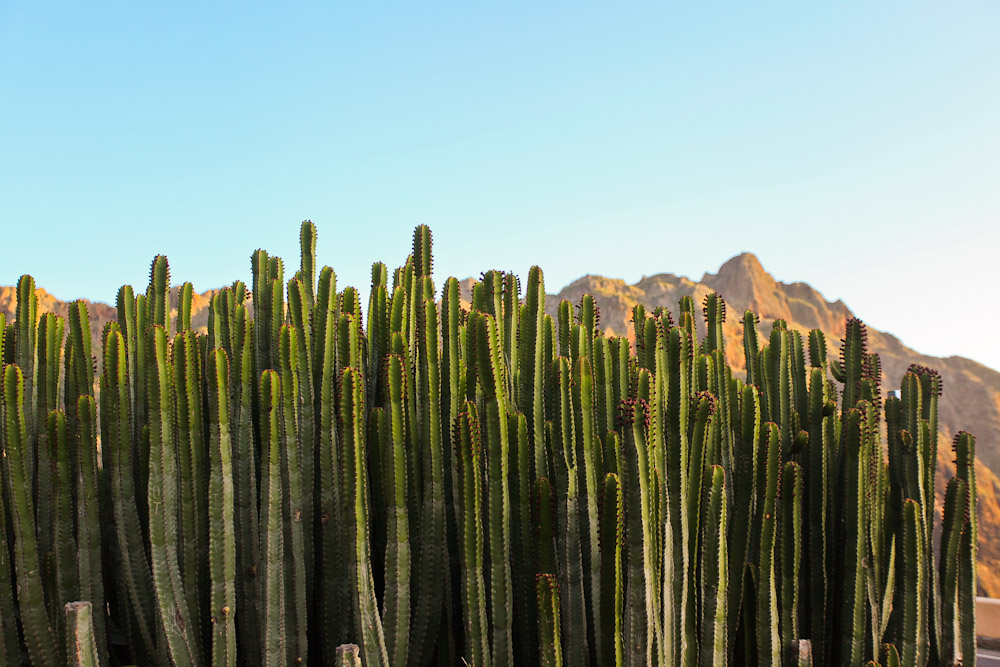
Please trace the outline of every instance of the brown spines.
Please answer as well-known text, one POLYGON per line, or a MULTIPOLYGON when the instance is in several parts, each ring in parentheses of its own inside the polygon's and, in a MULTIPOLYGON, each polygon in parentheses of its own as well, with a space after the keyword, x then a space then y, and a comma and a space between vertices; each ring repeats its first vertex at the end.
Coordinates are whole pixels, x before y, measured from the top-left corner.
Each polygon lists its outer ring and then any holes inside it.
POLYGON ((620 429, 627 425, 631 425, 635 423, 635 409, 638 405, 642 409, 644 426, 648 428, 650 424, 650 409, 646 399, 624 398, 620 403, 616 423, 620 429))
POLYGON ((934 396, 941 397, 943 390, 943 381, 938 371, 934 369, 918 364, 911 364, 907 371, 913 373, 923 380, 925 376, 929 378, 931 385, 931 390, 934 396))
POLYGON ((720 311, 722 323, 726 321, 726 302, 720 293, 716 291, 710 294, 706 295, 703 301, 703 314, 706 320, 709 318, 709 303, 714 298, 721 306, 720 311))
POLYGON ((689 409, 692 413, 697 411, 698 407, 703 399, 707 399, 709 402, 709 410, 708 415, 709 417, 713 416, 717 406, 717 401, 715 396, 711 393, 707 391, 699 391, 688 400, 690 400, 689 409))

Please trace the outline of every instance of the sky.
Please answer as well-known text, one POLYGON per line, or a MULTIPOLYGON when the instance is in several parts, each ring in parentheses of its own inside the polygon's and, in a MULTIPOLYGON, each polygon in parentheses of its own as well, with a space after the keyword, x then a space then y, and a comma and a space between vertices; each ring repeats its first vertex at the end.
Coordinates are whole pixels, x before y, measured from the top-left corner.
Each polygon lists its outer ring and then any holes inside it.
POLYGON ((427 223, 434 233, 436 284, 499 267, 526 277, 530 265, 541 265, 550 294, 586 273, 635 280, 664 271, 698 279, 741 251, 754 252, 777 280, 808 282, 831 300, 841 299, 872 327, 892 332, 922 354, 966 356, 1000 370, 997 266, 1000 261, 1000 4, 993 2, 684 3, 530 2, 483 3, 37 2, 2 0, 0 15, 0 285, 13 285, 24 272, 57 298, 112 302, 122 283, 144 288, 153 256, 167 254, 175 283, 190 280, 199 291, 250 278, 250 256, 259 246, 285 258, 287 277, 298 264, 298 229, 303 218, 318 226, 318 266, 332 265, 340 284, 367 288, 372 261, 398 266, 408 254, 414 226, 427 223))

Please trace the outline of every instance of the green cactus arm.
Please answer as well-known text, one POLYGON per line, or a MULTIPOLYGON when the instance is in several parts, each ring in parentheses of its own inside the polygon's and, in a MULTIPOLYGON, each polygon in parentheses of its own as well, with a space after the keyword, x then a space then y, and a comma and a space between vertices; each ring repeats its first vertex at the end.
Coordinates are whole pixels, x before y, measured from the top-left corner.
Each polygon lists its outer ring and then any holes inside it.
POLYGON ((554 505, 552 487, 549 479, 544 477, 537 477, 534 481, 532 492, 532 501, 535 543, 536 547, 536 574, 540 571, 556 571, 556 559, 554 505))
POLYGON ((340 316, 337 335, 338 351, 338 361, 341 368, 349 368, 361 369, 361 337, 358 319, 352 314, 344 312, 340 316))
POLYGON ((819 329, 814 329, 809 332, 809 338, 808 342, 810 365, 815 368, 825 369, 827 365, 827 351, 825 335, 823 331, 819 329))
POLYGON ((940 567, 939 574, 940 581, 942 622, 941 631, 941 643, 939 649, 939 658, 947 664, 955 661, 961 650, 961 629, 959 623, 960 613, 958 603, 959 563, 959 547, 965 525, 967 512, 965 482, 957 477, 948 482, 945 500, 942 526, 940 567))
POLYGON ((103 662, 107 659, 108 649, 105 622, 105 602, 103 577, 99 488, 97 456, 98 449, 97 436, 97 406, 93 396, 83 395, 78 398, 77 412, 80 428, 80 437, 77 450, 78 462, 77 504, 78 568, 80 589, 78 594, 94 604, 99 611, 93 615, 93 623, 98 652, 103 662))
POLYGON ((37 429, 35 422, 37 357, 38 331, 38 303, 33 276, 23 275, 19 278, 16 292, 17 296, 15 323, 16 333, 14 339, 16 345, 15 362, 22 371, 24 378, 24 389, 26 436, 30 445, 26 453, 34 471, 35 465, 35 451, 37 435, 41 425, 37 429))
MULTIPOLYGON (((502 392, 486 400, 484 429, 486 449, 486 493, 487 531, 489 542, 490 608, 492 647, 492 661, 496 666, 513 664, 512 616, 513 598, 510 564, 510 517, 509 494, 509 444, 506 412, 501 406, 502 392)), ((480 332, 489 336, 491 357, 497 362, 498 348, 492 316, 486 315, 479 321, 489 326, 480 332)), ((500 367, 493 371, 495 377, 499 376, 500 367)))
POLYGON ((861 397, 862 383, 867 363, 867 331, 865 325, 859 320, 855 318, 849 318, 846 324, 844 337, 841 350, 841 364, 844 374, 843 412, 852 409, 861 397))
POLYGON ((757 469, 761 421, 758 389, 753 385, 743 385, 739 395, 739 422, 734 441, 734 470, 731 479, 733 502, 727 544, 730 555, 727 559, 729 568, 728 577, 728 622, 727 635, 729 642, 728 656, 733 656, 740 614, 746 596, 744 592, 744 569, 751 547, 751 528, 755 523, 758 476, 757 469))
POLYGON ((533 576, 535 572, 534 543, 531 512, 532 498, 532 453, 526 418, 522 412, 510 413, 508 430, 511 440, 510 467, 512 471, 511 488, 511 529, 510 570, 513 596, 512 615, 513 648, 515 664, 523 664, 535 655, 537 642, 533 634, 537 631, 533 590, 533 576))
POLYGON ((337 667, 362 667, 362 661, 360 655, 360 647, 355 644, 341 644, 336 649, 336 653, 337 659, 336 663, 337 667))
POLYGON ((565 474, 566 485, 563 514, 564 519, 559 542, 561 567, 565 583, 564 609, 562 634, 566 644, 565 650, 566 660, 574 664, 586 664, 589 653, 589 639, 587 635, 587 627, 586 598, 581 545, 581 513, 579 494, 579 474, 576 465, 568 467, 565 474))
POLYGON ((781 664, 781 655, 774 558, 776 525, 776 510, 780 479, 780 460, 781 444, 779 427, 770 421, 764 427, 765 434, 762 445, 766 454, 763 476, 763 503, 758 513, 760 526, 759 554, 757 560, 760 581, 757 589, 756 638, 758 665, 777 667, 781 664))
POLYGON ((325 353, 323 343, 323 338, 328 326, 328 322, 332 320, 335 328, 339 318, 337 307, 336 274, 330 266, 325 266, 320 270, 313 313, 313 328, 317 341, 313 348, 316 388, 317 395, 319 394, 321 381, 319 370, 325 353))
POLYGON ((150 270, 150 277, 146 295, 147 321, 152 326, 157 325, 162 326, 169 335, 170 328, 170 307, 169 302, 170 272, 167 257, 163 255, 157 255, 152 262, 150 270))
POLYGON ((922 667, 928 660, 929 642, 926 615, 928 611, 925 603, 927 590, 926 571, 924 557, 923 520, 921 508, 916 500, 906 499, 903 504, 902 541, 901 605, 900 662, 908 666, 922 667))
POLYGON ((524 410, 528 420, 528 427, 534 443, 534 467, 536 476, 545 476, 549 474, 546 461, 544 439, 544 389, 543 320, 545 313, 545 297, 543 273, 539 267, 533 265, 529 272, 525 301, 526 310, 522 319, 522 334, 519 343, 519 366, 521 370, 522 385, 519 394, 519 406, 524 410))
POLYGON ((317 420, 316 416, 314 371, 312 363, 313 355, 312 305, 307 286, 300 280, 293 280, 288 283, 288 307, 291 323, 294 328, 297 352, 296 383, 298 391, 297 432, 298 461, 300 472, 303 551, 307 608, 311 610, 314 606, 315 555, 314 546, 314 511, 316 493, 317 420))
MULTIPOLYGON (((43 577, 47 589, 54 590, 53 572, 49 566, 52 562, 50 555, 60 542, 53 533, 55 526, 53 501, 60 497, 52 491, 54 464, 51 451, 52 446, 46 426, 50 412, 60 407, 59 398, 60 362, 62 353, 63 319, 51 313, 45 313, 39 320, 37 331, 36 390, 37 397, 34 421, 37 433, 37 440, 33 448, 36 460, 36 485, 34 491, 36 502, 36 517, 39 524, 38 547, 42 559, 43 577)), ((58 627, 64 620, 60 604, 53 603, 50 616, 58 627)), ((66 499, 68 504, 72 499, 72 494, 67 494, 66 499)), ((68 479, 72 479, 69 466, 66 473, 68 479)))
MULTIPOLYGON (((613 368, 610 356, 610 347, 607 338, 598 335, 592 342, 593 352, 591 358, 596 396, 595 409, 597 433, 602 437, 615 428, 615 413, 617 405, 614 401, 613 382, 613 368)), ((614 459, 604 456, 604 465, 608 471, 615 472, 614 459)))
POLYGON ((413 246, 413 259, 417 277, 431 276, 433 267, 432 248, 432 236, 430 228, 426 225, 419 225, 414 229, 413 246))
POLYGON ((252 300, 254 308, 255 325, 254 330, 254 347, 257 367, 260 372, 273 367, 268 336, 270 329, 268 322, 270 299, 270 280, 268 276, 268 256, 265 250, 258 249, 251 256, 252 280, 252 300))
POLYGON ((383 360, 389 353, 389 297, 385 285, 373 285, 369 301, 367 333, 368 331, 368 368, 369 368, 367 393, 370 407, 386 405, 386 390, 383 384, 384 375, 383 360))
POLYGON ((975 655, 977 634, 975 609, 977 585, 978 535, 978 493, 975 470, 976 461, 975 450, 975 438, 969 433, 962 431, 955 436, 954 445, 956 456, 956 476, 965 482, 967 525, 963 533, 959 549, 958 610, 959 616, 959 630, 961 637, 961 651, 963 656, 975 655))
POLYGON ((560 590, 558 580, 554 574, 537 574, 536 579, 536 585, 539 623, 539 659, 541 667, 562 667, 563 663, 562 643, 560 629, 560 590))
MULTIPOLYGON (((687 464, 687 490, 686 507, 688 527, 688 561, 690 570, 686 570, 689 581, 690 593, 686 601, 682 629, 687 637, 695 637, 697 632, 697 605, 699 585, 697 579, 699 568, 699 539, 701 532, 700 525, 704 476, 706 471, 706 451, 712 439, 711 433, 714 426, 715 397, 706 392, 701 392, 694 398, 694 414, 690 439, 691 447, 687 464)), ((688 641, 686 646, 682 646, 682 663, 691 664, 697 661, 697 647, 688 641)))
POLYGON ((767 375, 769 394, 767 402, 768 409, 765 419, 779 424, 784 450, 783 454, 788 454, 795 434, 792 428, 791 350, 790 335, 787 330, 775 327, 770 335, 769 358, 770 363, 767 375))
POLYGON ((209 461, 208 510, 211 517, 209 539, 209 565, 211 586, 210 601, 211 643, 212 665, 234 667, 237 659, 235 616, 238 610, 235 590, 236 568, 236 551, 234 523, 235 506, 229 397, 229 371, 228 358, 223 348, 216 348, 209 352, 207 369, 210 436, 209 441, 209 461))
POLYGON ((570 357, 570 333, 571 325, 574 320, 573 311, 573 303, 563 298, 558 305, 557 310, 556 324, 557 330, 558 354, 566 357, 570 357))
POLYGON ((900 667, 900 656, 894 644, 882 644, 882 661, 886 667, 900 667))
POLYGON ((67 664, 71 667, 98 667, 102 661, 99 657, 98 648, 95 639, 96 632, 92 610, 92 603, 88 601, 82 602, 69 602, 64 605, 65 623, 67 630, 66 634, 67 664))
MULTIPOLYGON (((77 498, 77 490, 72 477, 65 414, 57 409, 49 413, 47 420, 38 422, 39 426, 45 426, 45 443, 49 450, 44 457, 50 469, 50 481, 47 489, 49 514, 44 519, 51 523, 41 532, 49 534, 49 552, 41 551, 42 539, 38 541, 43 575, 49 573, 42 585, 49 593, 49 607, 59 607, 69 600, 80 598, 80 578, 77 565, 82 559, 77 547, 74 514, 72 507, 73 500, 77 498)), ((50 614, 49 618, 55 634, 61 641, 65 620, 65 614, 50 614)), ((43 517, 39 513, 39 524, 43 517)), ((43 459, 40 451, 39 462, 43 459)), ((89 551, 84 555, 91 555, 89 551)))
MULTIPOLYGON (((8 532, 8 522, 11 513, 7 511, 10 503, 6 496, 4 485, 0 482, 0 634, 0 663, 6 667, 20 665, 22 661, 20 636, 18 631, 15 592, 17 573, 12 573, 11 552, 10 546, 17 536, 8 532)), ((0 434, 0 445, 6 447, 4 435, 6 427, 3 411, 5 407, 4 402, 0 400, 0 426, 4 429, 0 434)), ((6 470, 0 467, 0 478, 6 479, 6 470)), ((0 332, 3 326, 3 315, 0 313, 0 332)), ((4 393, 0 384, 0 399, 4 393)), ((0 339, 4 334, 0 333, 0 339)))
POLYGON ((862 409, 853 408, 846 413, 843 430, 845 458, 843 472, 843 508, 841 514, 843 524, 840 557, 842 564, 839 576, 842 583, 839 636, 841 660, 855 664, 860 663, 863 658, 866 628, 865 610, 865 583, 864 560, 867 555, 867 541, 865 530, 866 467, 867 463, 863 454, 862 409))
POLYGON ((473 412, 467 408, 458 414, 454 427, 454 438, 461 480, 460 495, 461 514, 460 541, 460 560, 462 571, 463 612, 469 664, 486 666, 490 664, 490 655, 485 584, 483 578, 484 569, 483 554, 481 467, 481 448, 478 422, 473 412))
POLYGON ((644 400, 629 399, 621 403, 620 412, 625 437, 623 451, 622 486, 625 497, 627 556, 625 623, 626 641, 626 665, 642 665, 648 663, 655 648, 655 639, 653 635, 654 616, 652 555, 651 551, 652 533, 649 490, 649 476, 645 434, 648 407, 644 400))
POLYGON ((304 297, 311 311, 315 301, 314 291, 316 284, 315 268, 316 264, 316 244, 317 234, 315 224, 310 220, 305 220, 301 223, 300 234, 300 271, 304 288, 304 297))
POLYGON ((686 330, 675 327, 667 333, 665 342, 666 350, 665 369, 660 372, 666 375, 663 420, 665 439, 664 456, 667 516, 671 523, 672 549, 670 570, 676 574, 670 584, 672 589, 669 595, 679 612, 673 622, 673 633, 680 639, 674 646, 674 662, 680 662, 683 656, 692 655, 687 645, 689 636, 693 639, 692 626, 694 619, 689 615, 694 595, 689 576, 679 574, 690 572, 693 537, 686 503, 690 488, 688 410, 689 406, 688 367, 691 362, 686 330))
POLYGON ((602 608, 600 616, 601 624, 597 629, 603 640, 600 644, 601 651, 598 655, 598 664, 621 667, 625 664, 624 629, 624 616, 623 611, 624 599, 623 554, 625 535, 624 501, 620 479, 616 473, 607 473, 603 482, 600 521, 601 586, 599 603, 602 608))
MULTIPOLYGON (((258 452, 260 419, 254 420, 255 390, 259 385, 254 363, 254 323, 249 319, 247 306, 241 303, 233 310, 230 391, 232 399, 229 422, 232 445, 231 462, 233 478, 234 504, 233 524, 236 538, 236 608, 240 611, 236 616, 237 641, 250 664, 261 664, 259 629, 261 625, 258 578, 261 568, 260 539, 260 521, 257 504, 260 497, 258 465, 266 473, 262 454, 267 452, 258 452)), ((255 405, 259 411, 259 400, 255 405)))
POLYGON ((410 631, 410 592, 411 550, 409 533, 407 455, 406 449, 405 396, 407 389, 402 357, 390 355, 386 361, 389 414, 391 425, 390 505, 388 509, 389 535, 385 558, 386 579, 383 618, 387 651, 392 664, 397 666, 407 664, 408 646, 410 631))
POLYGON ((583 565, 587 583, 587 608, 592 611, 588 616, 588 633, 594 640, 594 655, 602 655, 603 636, 598 629, 602 627, 600 598, 601 574, 600 536, 598 512, 602 481, 601 444, 594 432, 596 421, 593 408, 594 385, 589 357, 578 358, 574 366, 573 387, 577 419, 576 431, 579 439, 583 465, 583 551, 583 565))
POLYGON ((826 647, 827 604, 827 565, 826 558, 828 527, 827 511, 829 487, 828 453, 830 444, 826 436, 826 422, 833 418, 823 416, 826 403, 826 378, 824 370, 814 365, 810 372, 808 408, 804 414, 809 432, 809 443, 799 458, 802 462, 805 488, 803 560, 808 564, 804 582, 806 594, 810 597, 808 608, 803 617, 805 634, 809 636, 819 652, 826 647))
POLYGON ((13 535, 16 580, 24 640, 32 665, 57 665, 55 638, 46 611, 42 581, 40 576, 30 478, 27 473, 26 457, 27 441, 25 414, 24 380, 21 368, 10 363, 4 369, 3 385, 4 417, 4 449, 6 456, 2 456, 8 496, 10 521, 13 535))
POLYGON ((800 615, 799 602, 799 588, 801 576, 803 523, 803 474, 801 466, 797 462, 789 461, 784 466, 781 483, 781 504, 778 517, 779 527, 778 550, 781 570, 780 583, 780 602, 779 607, 781 616, 779 627, 782 647, 790 647, 793 641, 800 637, 799 620, 800 615))
POLYGON ((193 294, 193 285, 189 282, 185 282, 180 287, 178 292, 177 311, 177 319, 175 323, 175 333, 180 333, 191 329, 191 321, 193 294))
POLYGON ((351 495, 347 499, 352 509, 352 544, 354 552, 352 556, 352 585, 358 617, 357 621, 361 631, 362 647, 366 663, 375 667, 386 667, 389 661, 383 627, 375 594, 369 533, 368 481, 367 458, 365 435, 365 411, 364 380, 360 372, 352 368, 344 368, 341 381, 341 414, 345 431, 349 431, 346 446, 351 448, 347 460, 347 470, 351 480, 348 491, 351 495))
POLYGON ((191 635, 197 631, 192 628, 177 556, 177 495, 178 475, 176 457, 172 370, 167 358, 167 340, 165 326, 155 324, 147 333, 147 358, 151 366, 149 382, 150 442, 148 497, 153 582, 159 608, 162 629, 170 659, 179 667, 200 664, 191 635))
POLYGON ((724 353, 725 347, 725 339, 723 328, 726 318, 726 303, 719 293, 715 292, 705 296, 703 309, 707 327, 706 353, 718 350, 724 353))
POLYGON ((443 596, 444 565, 446 545, 445 505, 445 476, 440 417, 441 413, 440 394, 441 380, 438 342, 440 338, 437 306, 433 299, 428 297, 421 301, 421 328, 416 354, 421 403, 417 407, 410 401, 411 423, 418 424, 421 460, 413 469, 421 471, 412 479, 418 495, 422 541, 418 551, 417 570, 420 584, 416 589, 416 601, 411 647, 425 660, 429 659, 438 635, 444 605, 443 596))
POLYGON ((761 387, 761 381, 758 364, 759 343, 758 320, 755 314, 749 310, 745 310, 743 317, 743 339, 745 359, 745 365, 747 376, 746 380, 747 384, 755 385, 761 387))
POLYGON ((16 324, 10 323, 5 325, 4 342, 4 346, 2 350, 4 364, 14 364, 16 361, 16 324))
POLYGON ((320 387, 317 393, 319 409, 319 458, 318 463, 319 483, 318 526, 321 536, 320 575, 321 579, 320 606, 320 619, 324 628, 322 645, 324 660, 334 655, 338 645, 348 636, 351 613, 351 588, 349 576, 348 555, 343 538, 346 524, 343 475, 347 474, 340 464, 344 456, 341 432, 337 417, 337 386, 339 378, 336 339, 336 331, 339 321, 334 312, 333 275, 325 269, 321 274, 316 313, 325 310, 322 329, 317 329, 317 344, 314 351, 318 354, 320 387))
POLYGON ((725 484, 725 474, 723 466, 712 466, 710 476, 706 481, 706 501, 703 505, 704 534, 702 543, 701 580, 700 664, 705 667, 724 665, 728 663, 727 618, 727 567, 727 507, 725 484))
POLYGON ((155 635, 156 609, 150 564, 145 551, 137 501, 137 492, 133 472, 137 444, 132 441, 132 415, 128 367, 131 357, 127 352, 125 339, 121 332, 112 332, 105 341, 104 354, 104 380, 102 387, 103 422, 107 427, 102 429, 102 446, 109 453, 111 490, 113 513, 118 550, 122 563, 121 573, 138 628, 143 650, 149 655, 156 655, 155 635))
POLYGON ((262 452, 260 526, 262 569, 260 580, 261 629, 260 633, 262 664, 268 667, 276 667, 287 664, 286 645, 285 563, 283 507, 284 486, 282 473, 281 434, 282 389, 280 376, 274 370, 264 370, 260 378, 260 401, 262 452))
POLYGON ((286 646, 289 661, 293 662, 298 659, 306 662, 308 655, 307 627, 308 623, 304 517, 305 499, 303 456, 299 446, 300 439, 299 420, 301 405, 299 391, 300 387, 298 368, 301 358, 297 333, 293 326, 286 324, 281 327, 279 341, 279 360, 278 368, 281 378, 281 389, 282 473, 285 490, 283 505, 283 518, 285 525, 285 552, 289 567, 286 594, 287 613, 286 628, 290 636, 286 646))
POLYGON ((199 630, 188 633, 195 652, 200 652, 202 629, 207 626, 203 622, 203 614, 206 607, 205 593, 207 586, 207 481, 205 473, 205 454, 202 381, 199 360, 192 331, 188 330, 174 337, 170 352, 173 366, 173 380, 179 489, 179 499, 177 511, 180 538, 179 563, 191 626, 199 630))

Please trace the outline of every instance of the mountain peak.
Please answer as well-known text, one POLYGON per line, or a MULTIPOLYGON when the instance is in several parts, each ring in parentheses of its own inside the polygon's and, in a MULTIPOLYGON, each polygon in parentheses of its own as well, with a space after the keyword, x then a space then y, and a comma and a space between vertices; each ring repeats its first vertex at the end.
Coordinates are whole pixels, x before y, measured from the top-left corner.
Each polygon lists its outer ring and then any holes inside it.
POLYGON ((713 278, 727 282, 734 280, 748 280, 774 282, 774 278, 765 269, 757 256, 750 252, 742 252, 723 263, 716 274, 705 273, 702 282, 713 278))

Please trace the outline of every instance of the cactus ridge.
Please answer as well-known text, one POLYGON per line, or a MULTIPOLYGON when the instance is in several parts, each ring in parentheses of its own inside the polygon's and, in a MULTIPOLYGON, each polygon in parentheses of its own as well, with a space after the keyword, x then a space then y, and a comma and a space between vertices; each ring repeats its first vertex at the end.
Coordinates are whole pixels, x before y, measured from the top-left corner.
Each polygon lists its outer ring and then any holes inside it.
POLYGON ((533 265, 523 286, 514 272, 487 269, 472 286, 471 309, 463 308, 455 277, 435 291, 431 230, 417 226, 409 255, 397 269, 374 261, 366 310, 356 287, 338 289, 332 268, 317 269, 317 226, 307 219, 299 227, 300 262, 293 268, 260 248, 251 255, 252 283, 236 281, 212 295, 206 332, 195 329, 193 285, 180 283, 173 312, 168 258, 155 256, 144 291, 122 286, 116 297, 117 318, 93 338, 86 303, 72 302, 64 318, 39 311, 34 278, 20 276, 14 320, 0 319, 0 665, 418 665, 422 664, 525 665, 946 665, 974 656, 977 541, 975 438, 961 430, 952 442, 956 473, 947 483, 943 512, 934 512, 941 375, 919 363, 908 366, 897 396, 883 397, 883 366, 860 319, 849 318, 840 342, 744 311, 740 317, 745 376, 733 369, 725 344, 727 305, 719 293, 681 297, 674 310, 637 304, 629 315, 634 338, 604 335, 598 297, 587 293, 546 313, 544 273, 533 265))

